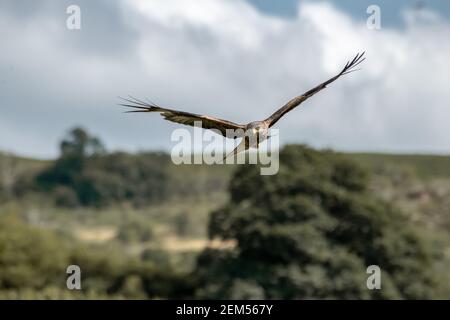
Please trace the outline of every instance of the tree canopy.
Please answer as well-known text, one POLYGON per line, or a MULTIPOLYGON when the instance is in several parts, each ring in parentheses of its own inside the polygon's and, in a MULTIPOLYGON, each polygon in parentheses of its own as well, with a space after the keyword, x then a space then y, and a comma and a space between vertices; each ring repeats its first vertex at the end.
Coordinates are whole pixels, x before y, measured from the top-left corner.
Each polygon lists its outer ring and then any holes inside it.
POLYGON ((278 175, 262 176, 257 166, 243 165, 235 173, 229 188, 230 200, 225 206, 212 214, 209 225, 209 237, 236 241, 236 246, 230 250, 206 249, 198 259, 197 275, 203 285, 197 291, 198 297, 211 298, 243 298, 296 299, 319 298, 405 298, 412 299, 432 297, 435 281, 432 274, 433 251, 419 235, 402 212, 380 199, 368 189, 369 176, 364 169, 344 157, 329 151, 316 151, 303 146, 286 146, 280 154, 280 169, 278 175), (368 275, 365 270, 371 265, 377 265, 381 268, 382 290, 369 290, 366 285, 368 275))
POLYGON ((128 201, 138 205, 148 204, 166 197, 167 167, 168 156, 156 153, 139 154, 135 156, 123 152, 107 153, 101 141, 81 128, 74 128, 60 144, 60 156, 52 165, 37 176, 36 181, 38 190, 52 191, 57 205, 72 207, 80 205, 87 206, 102 206, 121 201, 128 201))

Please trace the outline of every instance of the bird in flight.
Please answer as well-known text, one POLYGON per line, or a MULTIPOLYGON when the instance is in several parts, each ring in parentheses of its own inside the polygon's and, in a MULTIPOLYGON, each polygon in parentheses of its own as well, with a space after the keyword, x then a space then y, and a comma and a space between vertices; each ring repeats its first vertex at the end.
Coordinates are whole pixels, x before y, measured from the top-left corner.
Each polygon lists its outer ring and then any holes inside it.
POLYGON ((156 112, 161 114, 166 120, 186 125, 193 126, 200 121, 203 129, 209 129, 228 138, 243 138, 240 144, 229 154, 224 157, 224 161, 228 156, 233 155, 251 148, 257 148, 261 142, 269 138, 269 129, 282 117, 287 113, 295 108, 307 99, 317 93, 342 76, 358 70, 354 68, 365 60, 364 52, 355 56, 352 60, 347 62, 345 66, 338 74, 308 91, 290 100, 273 114, 264 120, 251 122, 245 125, 209 116, 170 109, 161 107, 153 103, 140 100, 130 96, 129 98, 120 98, 125 101, 119 105, 134 109, 126 112, 156 112))

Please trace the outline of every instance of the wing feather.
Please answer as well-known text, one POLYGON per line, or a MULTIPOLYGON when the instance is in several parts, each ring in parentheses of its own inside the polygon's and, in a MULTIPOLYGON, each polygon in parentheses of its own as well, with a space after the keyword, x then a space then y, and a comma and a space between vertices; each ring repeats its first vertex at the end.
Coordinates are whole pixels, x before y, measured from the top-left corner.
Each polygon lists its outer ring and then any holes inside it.
POLYGON ((301 95, 294 98, 289 101, 283 106, 264 121, 268 123, 270 127, 274 125, 280 118, 293 109, 299 105, 304 101, 310 97, 317 93, 323 89, 329 84, 333 82, 342 76, 358 70, 359 69, 353 69, 365 60, 364 53, 358 54, 352 60, 347 62, 347 63, 340 73, 328 80, 320 84, 314 88, 308 91, 301 95))
POLYGON ((201 122, 202 128, 209 129, 216 129, 225 137, 235 138, 240 137, 239 132, 244 131, 246 126, 229 121, 209 116, 186 112, 161 107, 151 102, 145 102, 130 96, 129 98, 120 98, 126 102, 119 105, 131 108, 134 110, 126 111, 131 113, 136 112, 157 112, 161 114, 163 118, 169 121, 185 125, 194 126, 195 122, 201 122), (227 130, 235 130, 236 135, 227 135, 227 130))

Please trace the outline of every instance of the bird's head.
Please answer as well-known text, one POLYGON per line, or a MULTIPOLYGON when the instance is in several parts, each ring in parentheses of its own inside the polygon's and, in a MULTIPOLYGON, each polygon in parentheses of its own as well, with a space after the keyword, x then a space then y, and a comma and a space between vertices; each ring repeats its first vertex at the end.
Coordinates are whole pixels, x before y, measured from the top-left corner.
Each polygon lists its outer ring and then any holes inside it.
POLYGON ((249 124, 248 129, 249 129, 251 134, 255 136, 260 135, 265 136, 267 133, 267 126, 264 126, 264 124, 258 121, 249 124))

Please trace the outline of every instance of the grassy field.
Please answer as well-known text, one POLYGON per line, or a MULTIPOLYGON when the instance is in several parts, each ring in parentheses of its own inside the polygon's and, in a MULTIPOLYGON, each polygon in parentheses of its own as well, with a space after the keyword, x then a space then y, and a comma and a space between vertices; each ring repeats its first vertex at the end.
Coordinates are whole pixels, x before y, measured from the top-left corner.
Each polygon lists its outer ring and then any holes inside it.
POLYGON ((360 162, 373 168, 376 172, 381 170, 387 166, 398 169, 408 169, 413 171, 422 178, 450 178, 450 156, 438 155, 425 155, 411 154, 405 155, 369 153, 351 153, 349 156, 360 162))

